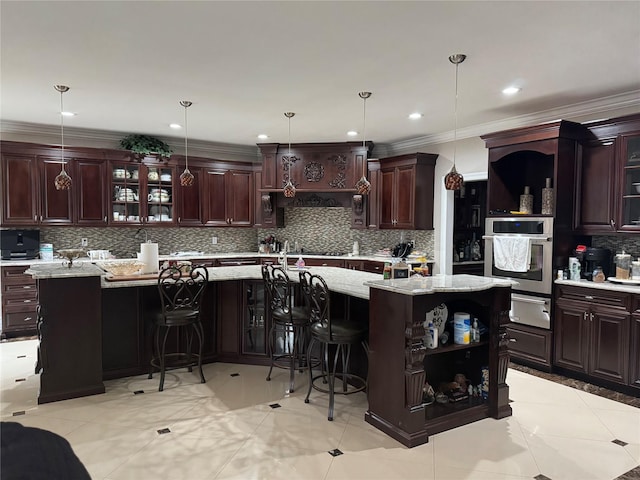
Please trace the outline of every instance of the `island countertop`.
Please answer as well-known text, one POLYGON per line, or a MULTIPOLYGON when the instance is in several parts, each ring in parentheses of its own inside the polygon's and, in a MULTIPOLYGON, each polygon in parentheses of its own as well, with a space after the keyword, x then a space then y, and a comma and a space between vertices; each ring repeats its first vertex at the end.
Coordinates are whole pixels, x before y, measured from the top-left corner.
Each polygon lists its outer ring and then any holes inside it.
POLYGON ((471 275, 462 274, 460 275, 437 275, 428 277, 424 277, 415 275, 407 279, 402 279, 380 280, 379 277, 375 280, 365 283, 370 287, 394 292, 405 295, 421 295, 438 293, 443 292, 469 292, 485 290, 496 287, 512 287, 518 283, 508 280, 471 275))

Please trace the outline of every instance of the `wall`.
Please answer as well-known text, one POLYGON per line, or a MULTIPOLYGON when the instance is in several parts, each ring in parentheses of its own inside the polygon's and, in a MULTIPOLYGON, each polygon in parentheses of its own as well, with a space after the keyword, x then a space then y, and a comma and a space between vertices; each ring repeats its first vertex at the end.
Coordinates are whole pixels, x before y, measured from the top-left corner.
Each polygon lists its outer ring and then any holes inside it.
POLYGON ((128 227, 100 228, 50 227, 40 228, 41 243, 52 243, 56 249, 79 247, 82 238, 88 238, 88 249, 107 249, 120 258, 134 257, 139 248, 139 244, 147 238, 158 243, 160 254, 164 255, 177 251, 202 251, 206 253, 246 252, 257 252, 259 241, 272 233, 279 241, 289 240, 292 250, 296 241, 305 251, 351 253, 354 241, 358 240, 361 254, 371 254, 384 247, 392 247, 399 243, 403 233, 406 240, 414 240, 417 249, 425 252, 429 258, 433 258, 433 231, 367 231, 350 229, 351 209, 341 208, 285 208, 285 227, 277 229, 223 228, 144 228, 128 227), (218 237, 218 244, 212 245, 212 236, 218 237))

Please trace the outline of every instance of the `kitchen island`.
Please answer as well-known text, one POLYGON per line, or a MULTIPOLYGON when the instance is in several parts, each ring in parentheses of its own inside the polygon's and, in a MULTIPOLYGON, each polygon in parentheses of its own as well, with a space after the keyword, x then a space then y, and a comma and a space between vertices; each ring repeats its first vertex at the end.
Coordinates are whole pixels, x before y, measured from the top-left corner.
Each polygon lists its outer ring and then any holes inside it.
MULTIPOLYGON (((424 277, 415 276, 409 279, 381 280, 380 275, 334 267, 310 267, 311 272, 322 276, 333 293, 345 297, 353 315, 366 311, 366 317, 358 320, 369 322, 370 355, 369 362, 369 409, 366 414, 367 421, 409 447, 428 442, 428 435, 487 417, 501 418, 512 413, 508 404, 508 387, 505 382, 508 359, 504 329, 508 319, 511 282, 467 275, 424 277), (423 342, 425 313, 444 302, 448 304, 451 313, 458 310, 472 312, 489 328, 478 345, 449 345, 426 353, 423 342), (422 393, 427 375, 430 379, 436 372, 456 372, 461 361, 465 364, 463 369, 474 383, 480 382, 481 367, 487 367, 489 374, 487 399, 476 398, 450 405, 424 405, 422 393)), ((37 279, 40 295, 39 329, 42 376, 38 402, 42 403, 104 392, 103 379, 144 373, 148 367, 146 351, 145 313, 153 304, 156 280, 110 281, 95 265, 86 265, 82 268, 32 267, 28 272, 37 279), (107 370, 106 364, 127 361, 123 356, 128 350, 134 358, 134 367, 107 370), (86 373, 77 375, 78 368, 86 373)), ((209 323, 208 332, 215 353, 208 361, 230 361, 225 355, 225 345, 238 345, 244 326, 239 310, 236 306, 225 312, 220 309, 237 301, 216 288, 228 285, 244 296, 246 282, 262 282, 260 265, 241 266, 208 268, 210 282, 216 294, 210 297, 210 309, 205 306, 203 323, 209 323), (222 318, 221 313, 237 312, 237 318, 222 318), (223 321, 232 328, 222 326, 223 321)), ((244 356, 242 362, 261 364, 267 357, 244 356)), ((291 279, 297 281, 297 270, 291 270, 291 279)))

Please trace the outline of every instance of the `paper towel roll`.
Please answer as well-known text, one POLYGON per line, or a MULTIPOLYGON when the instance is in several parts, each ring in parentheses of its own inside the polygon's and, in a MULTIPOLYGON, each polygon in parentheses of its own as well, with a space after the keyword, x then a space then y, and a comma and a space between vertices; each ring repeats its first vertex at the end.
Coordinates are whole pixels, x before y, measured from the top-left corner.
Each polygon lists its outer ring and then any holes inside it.
POLYGON ((144 264, 141 270, 141 273, 154 273, 158 272, 159 261, 158 248, 158 243, 142 243, 140 246, 140 259, 144 264))

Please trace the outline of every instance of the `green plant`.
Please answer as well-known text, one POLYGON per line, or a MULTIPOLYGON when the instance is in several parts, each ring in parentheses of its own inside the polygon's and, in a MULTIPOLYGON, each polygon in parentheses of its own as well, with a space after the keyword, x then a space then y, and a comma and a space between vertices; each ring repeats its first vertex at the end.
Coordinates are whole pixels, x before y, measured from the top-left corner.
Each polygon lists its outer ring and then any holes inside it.
POLYGON ((124 149, 129 150, 139 155, 143 155, 156 154, 162 157, 170 158, 172 152, 171 148, 164 142, 156 138, 146 135, 132 134, 127 136, 120 141, 120 147, 124 149))

